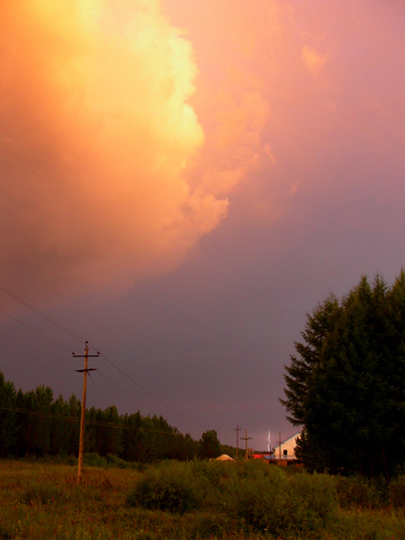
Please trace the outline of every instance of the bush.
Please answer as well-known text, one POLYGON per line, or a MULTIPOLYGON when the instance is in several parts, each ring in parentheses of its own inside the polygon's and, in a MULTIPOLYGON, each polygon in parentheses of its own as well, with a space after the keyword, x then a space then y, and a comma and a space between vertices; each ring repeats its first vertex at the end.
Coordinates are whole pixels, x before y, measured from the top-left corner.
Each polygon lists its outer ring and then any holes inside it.
POLYGON ((204 460, 196 460, 190 463, 192 473, 197 477, 207 479, 210 485, 216 488, 220 488, 224 481, 226 479, 234 473, 235 463, 231 462, 210 461, 204 460))
POLYGON ((85 453, 83 458, 83 462, 85 466, 96 467, 104 468, 107 466, 107 462, 106 458, 102 457, 98 454, 95 452, 91 452, 93 453, 85 453))
POLYGON ((198 484, 193 477, 189 466, 182 464, 177 464, 173 463, 166 467, 148 469, 128 495, 127 502, 130 506, 139 506, 151 510, 159 510, 182 514, 198 507, 202 501, 198 484))
POLYGON ((264 477, 269 478, 273 482, 278 480, 284 479, 285 475, 284 471, 279 468, 275 466, 274 467, 260 460, 251 460, 253 461, 242 462, 238 462, 235 464, 236 472, 238 478, 245 478, 260 479, 264 477))
POLYGON ((15 538, 15 532, 13 529, 12 525, 8 524, 0 524, 0 539, 5 540, 11 540, 15 538))
POLYGON ((20 495, 19 499, 22 504, 36 505, 40 504, 42 505, 49 504, 56 505, 59 503, 64 503, 66 500, 66 496, 62 489, 46 481, 32 483, 25 487, 20 495))
POLYGON ((335 483, 333 478, 324 474, 318 474, 310 475, 306 473, 302 473, 289 478, 290 487, 292 495, 295 499, 294 504, 296 508, 295 513, 295 518, 299 529, 315 530, 326 526, 335 518, 338 507, 335 483))
POLYGON ((114 467, 122 469, 135 469, 137 468, 137 464, 126 461, 123 459, 118 457, 118 456, 111 454, 107 454, 106 459, 107 465, 110 467, 114 467))
POLYGON ((249 476, 240 476, 238 489, 234 489, 235 497, 235 514, 254 530, 260 532, 266 532, 277 536, 290 531, 295 531, 299 533, 311 533, 314 538, 318 531, 325 528, 335 516, 337 505, 333 479, 325 475, 319 475, 311 476, 304 473, 292 476, 287 476, 277 468, 263 464, 263 468, 249 468, 249 476), (262 475, 257 474, 261 471, 262 475))
POLYGON ((339 505, 343 508, 347 509, 352 508, 378 508, 386 505, 388 501, 388 487, 386 481, 381 477, 374 479, 369 479, 358 475, 347 477, 337 477, 337 492, 339 505))
POLYGON ((239 490, 235 492, 235 504, 234 508, 235 516, 240 519, 253 529, 259 531, 277 532, 278 529, 284 527, 287 523, 281 523, 276 517, 280 518, 279 505, 281 501, 277 496, 282 493, 281 489, 272 489, 267 479, 256 480, 249 478, 243 478, 239 484, 239 490))
POLYGON ((221 514, 217 512, 209 512, 205 511, 203 512, 199 512, 194 515, 192 520, 189 521, 186 533, 188 538, 205 539, 218 539, 228 535, 236 526, 232 521, 229 516, 221 514))
POLYGON ((405 476, 400 476, 390 481, 389 487, 389 495, 390 503, 394 508, 398 508, 405 507, 405 476))
POLYGON ((108 468, 112 467, 124 469, 136 469, 140 466, 138 464, 126 461, 113 454, 107 454, 107 456, 103 457, 93 451, 92 453, 84 453, 84 465, 88 467, 108 468))

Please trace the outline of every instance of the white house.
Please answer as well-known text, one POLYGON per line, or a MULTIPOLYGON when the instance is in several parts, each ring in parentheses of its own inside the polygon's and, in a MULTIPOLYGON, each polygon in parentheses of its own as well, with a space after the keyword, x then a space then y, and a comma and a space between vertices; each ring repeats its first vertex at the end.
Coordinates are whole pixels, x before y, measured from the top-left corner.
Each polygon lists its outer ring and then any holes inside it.
POLYGON ((295 454, 296 440, 301 433, 298 432, 274 448, 274 451, 271 456, 271 460, 279 460, 277 461, 286 460, 292 460, 296 459, 295 454))

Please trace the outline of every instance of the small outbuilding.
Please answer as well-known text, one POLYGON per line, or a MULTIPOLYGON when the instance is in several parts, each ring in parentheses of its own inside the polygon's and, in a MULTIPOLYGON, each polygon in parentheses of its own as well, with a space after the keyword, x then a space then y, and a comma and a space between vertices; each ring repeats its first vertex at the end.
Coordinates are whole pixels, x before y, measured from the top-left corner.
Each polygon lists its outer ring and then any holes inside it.
POLYGON ((222 454, 222 455, 214 459, 216 461, 225 461, 234 462, 235 460, 233 458, 226 454, 222 454))

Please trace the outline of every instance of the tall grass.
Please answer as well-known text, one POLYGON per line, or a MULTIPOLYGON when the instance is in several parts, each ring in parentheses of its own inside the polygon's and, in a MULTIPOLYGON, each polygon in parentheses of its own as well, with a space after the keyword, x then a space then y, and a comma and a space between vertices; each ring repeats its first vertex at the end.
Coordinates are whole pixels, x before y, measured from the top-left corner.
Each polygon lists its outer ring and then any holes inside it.
POLYGON ((65 465, 0 461, 0 539, 61 540, 200 540, 204 539, 217 540, 310 540, 314 539, 331 540, 399 540, 405 538, 405 477, 400 477, 385 486, 379 481, 368 482, 361 478, 343 479, 326 475, 288 474, 276 466, 256 462, 242 463, 222 463, 198 461, 187 463, 169 462, 147 467, 144 472, 129 468, 112 467, 107 459, 102 467, 85 467, 82 486, 76 485, 76 468, 65 465))

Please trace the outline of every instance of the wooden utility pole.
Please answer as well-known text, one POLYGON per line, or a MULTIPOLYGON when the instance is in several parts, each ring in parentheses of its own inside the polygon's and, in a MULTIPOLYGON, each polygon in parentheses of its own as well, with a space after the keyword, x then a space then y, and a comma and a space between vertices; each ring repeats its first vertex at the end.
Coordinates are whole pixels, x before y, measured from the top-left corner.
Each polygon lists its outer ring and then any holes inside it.
POLYGON ((238 433, 239 432, 241 428, 240 429, 238 425, 237 426, 237 427, 232 429, 236 430, 236 457, 238 460, 238 442, 239 438, 238 433))
POLYGON ((84 369, 76 370, 75 371, 84 373, 83 388, 83 392, 81 408, 80 438, 79 443, 78 466, 78 470, 77 481, 79 485, 82 480, 83 459, 84 453, 84 444, 85 422, 86 399, 87 381, 87 372, 96 370, 93 368, 88 368, 88 357, 99 357, 100 353, 93 355, 89 355, 88 340, 85 343, 85 355, 77 355, 74 353, 72 353, 73 357, 78 358, 84 358, 85 362, 84 369))
POLYGON ((245 460, 246 462, 248 459, 248 440, 250 440, 253 438, 247 436, 247 431, 245 428, 245 437, 241 437, 241 440, 245 440, 246 442, 245 460))

